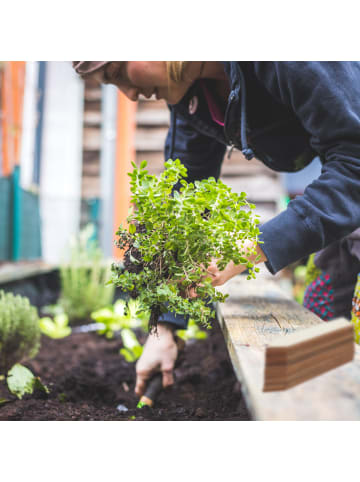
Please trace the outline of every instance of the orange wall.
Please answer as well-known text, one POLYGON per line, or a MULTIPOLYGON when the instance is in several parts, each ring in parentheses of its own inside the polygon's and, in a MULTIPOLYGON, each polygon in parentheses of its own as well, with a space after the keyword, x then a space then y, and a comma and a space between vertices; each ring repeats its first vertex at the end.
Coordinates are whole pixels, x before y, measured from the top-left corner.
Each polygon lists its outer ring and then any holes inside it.
POLYGON ((22 120, 23 99, 24 93, 25 71, 25 62, 4 62, 1 74, 1 81, 2 85, 1 94, 2 126, 2 132, 3 136, 2 143, 2 171, 4 176, 9 176, 15 165, 19 165, 20 161, 21 136, 22 120))
MULTIPOLYGON (((118 97, 117 131, 116 148, 116 155, 114 179, 114 217, 113 230, 115 239, 115 233, 118 229, 120 224, 127 225, 126 220, 130 206, 130 200, 131 196, 130 187, 130 177, 126 174, 132 170, 131 162, 135 160, 135 140, 136 118, 136 110, 137 104, 127 99, 125 95, 119 92, 118 97)), ((114 259, 120 259, 123 253, 114 245, 113 252, 114 259)))

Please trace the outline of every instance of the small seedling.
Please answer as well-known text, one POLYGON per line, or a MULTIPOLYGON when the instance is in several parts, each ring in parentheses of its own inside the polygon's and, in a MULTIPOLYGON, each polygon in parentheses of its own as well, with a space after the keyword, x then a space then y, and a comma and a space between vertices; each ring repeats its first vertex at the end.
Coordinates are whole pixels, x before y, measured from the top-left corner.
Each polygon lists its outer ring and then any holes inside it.
POLYGON ((70 320, 66 314, 59 314, 54 317, 53 321, 50 317, 44 317, 39 320, 39 325, 42 333, 47 336, 54 339, 58 339, 63 338, 71 334, 71 329, 68 325, 70 320))
POLYGON ((97 332, 100 334, 104 334, 107 338, 113 338, 115 332, 127 328, 127 329, 140 328, 145 330, 150 316, 150 313, 143 310, 138 300, 136 299, 130 299, 127 303, 125 300, 119 299, 110 307, 104 308, 91 313, 91 318, 98 323, 102 323, 105 327, 97 332))
POLYGON ((27 393, 32 395, 34 389, 38 389, 48 394, 49 390, 41 381, 39 377, 35 377, 29 369, 19 364, 15 364, 12 368, 8 373, 7 382, 8 387, 10 392, 15 395, 20 399, 27 393))
POLYGON ((178 336, 185 341, 192 340, 203 340, 207 338, 207 333, 199 327, 199 326, 194 320, 190 319, 186 330, 177 330, 176 332, 177 336, 178 336))
POLYGON ((65 403, 66 401, 66 397, 67 399, 66 393, 62 392, 63 393, 59 393, 57 399, 58 397, 58 399, 61 403, 65 403))
POLYGON ((131 329, 123 328, 120 333, 122 340, 124 348, 120 349, 120 354, 124 357, 127 362, 134 362, 142 355, 143 348, 138 341, 136 335, 131 329))

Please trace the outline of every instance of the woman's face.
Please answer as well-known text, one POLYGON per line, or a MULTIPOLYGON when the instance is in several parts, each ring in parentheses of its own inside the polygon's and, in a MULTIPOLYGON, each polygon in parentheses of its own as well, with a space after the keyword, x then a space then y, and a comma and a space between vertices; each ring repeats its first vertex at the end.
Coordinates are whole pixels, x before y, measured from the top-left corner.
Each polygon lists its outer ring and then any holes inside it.
POLYGON ((175 104, 179 102, 193 82, 193 80, 177 82, 169 81, 167 75, 166 62, 162 61, 130 61, 126 62, 111 62, 99 71, 94 73, 92 77, 99 82, 107 84, 112 84, 116 86, 132 101, 137 101, 140 93, 149 99, 154 94, 157 99, 163 99, 170 104, 175 104))

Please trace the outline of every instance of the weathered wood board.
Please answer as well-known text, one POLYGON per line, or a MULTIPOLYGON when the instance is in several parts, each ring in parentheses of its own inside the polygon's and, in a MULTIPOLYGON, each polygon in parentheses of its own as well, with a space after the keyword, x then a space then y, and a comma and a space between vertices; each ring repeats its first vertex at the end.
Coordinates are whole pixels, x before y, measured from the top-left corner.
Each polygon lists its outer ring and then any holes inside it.
POLYGON ((252 417, 257 420, 360 420, 360 348, 355 346, 355 357, 353 361, 287 390, 274 392, 263 392, 265 359, 265 346, 276 337, 294 332, 324 322, 315 315, 292 300, 272 281, 259 279, 247 281, 245 276, 237 276, 223 286, 221 291, 230 295, 226 302, 217 307, 219 321, 222 328, 236 374, 242 386, 242 391, 252 417))
POLYGON ((0 284, 4 284, 39 275, 48 273, 53 271, 57 269, 58 267, 54 265, 50 265, 41 261, 32 261, 28 262, 22 262, 6 263, 0 267, 0 284))

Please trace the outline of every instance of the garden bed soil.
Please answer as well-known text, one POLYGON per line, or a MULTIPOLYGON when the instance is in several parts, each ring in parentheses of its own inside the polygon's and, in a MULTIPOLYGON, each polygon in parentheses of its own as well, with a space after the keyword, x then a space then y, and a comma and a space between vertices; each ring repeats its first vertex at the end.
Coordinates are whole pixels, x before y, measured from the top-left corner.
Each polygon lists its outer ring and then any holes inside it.
MULTIPOLYGON (((182 420, 251 420, 242 398, 239 384, 236 380, 221 331, 216 322, 214 328, 209 332, 206 340, 192 341, 187 343, 180 364, 175 370, 176 380, 175 385, 165 390, 159 395, 154 408, 135 408, 139 398, 134 394, 135 376, 135 364, 128 364, 118 353, 122 345, 119 338, 108 340, 94 333, 73 334, 67 338, 55 340, 43 336, 41 349, 35 359, 24 364, 50 388, 49 396, 37 391, 34 395, 27 395, 21 400, 13 399, 8 403, 0 405, 0 420, 92 420, 113 421, 120 420, 153 421, 182 420), (116 408, 120 405, 124 406, 129 410, 121 412, 116 408)), ((10 399, 4 385, 0 385, 0 397, 10 399)))

